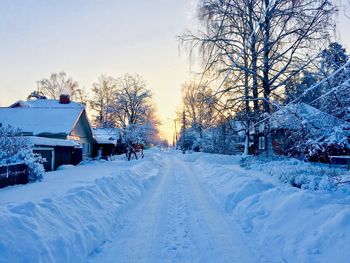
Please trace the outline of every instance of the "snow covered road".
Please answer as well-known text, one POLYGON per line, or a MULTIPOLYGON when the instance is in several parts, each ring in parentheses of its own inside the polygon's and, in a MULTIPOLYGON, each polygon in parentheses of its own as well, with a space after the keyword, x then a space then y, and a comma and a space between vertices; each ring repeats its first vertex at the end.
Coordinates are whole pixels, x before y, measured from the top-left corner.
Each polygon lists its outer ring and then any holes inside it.
POLYGON ((212 200, 210 195, 198 180, 196 173, 192 170, 189 164, 172 154, 165 154, 162 158, 163 164, 160 173, 159 182, 143 199, 135 208, 127 212, 121 217, 115 231, 113 239, 107 242, 93 253, 88 260, 92 262, 256 262, 251 253, 247 248, 244 238, 240 235, 240 231, 232 222, 226 213, 212 200))
POLYGON ((345 189, 337 191, 314 191, 295 188, 280 181, 273 173, 287 173, 293 166, 280 163, 268 174, 262 170, 254 169, 248 170, 240 166, 240 156, 228 156, 212 154, 196 153, 183 155, 179 152, 172 151, 166 152, 153 149, 147 151, 145 159, 128 162, 121 155, 113 162, 92 162, 46 174, 42 182, 5 188, 0 190, 0 262, 134 262, 212 262, 307 263, 350 262, 350 193, 345 189))

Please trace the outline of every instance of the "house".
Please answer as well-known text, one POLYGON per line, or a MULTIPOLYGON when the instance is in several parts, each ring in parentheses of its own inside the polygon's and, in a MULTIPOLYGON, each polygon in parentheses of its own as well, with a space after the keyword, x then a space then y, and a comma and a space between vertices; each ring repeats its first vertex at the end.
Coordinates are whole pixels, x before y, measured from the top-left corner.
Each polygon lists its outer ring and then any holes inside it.
POLYGON ((22 101, 18 101, 7 108, 0 108, 0 124, 5 125, 10 125, 20 129, 24 135, 29 136, 35 146, 35 151, 40 152, 51 162, 50 168, 46 163, 47 169, 54 169, 61 164, 74 164, 80 159, 85 159, 93 156, 93 145, 95 141, 92 128, 89 122, 85 108, 82 104, 71 102, 67 96, 61 96, 59 100, 41 99, 22 101), (82 156, 82 158, 79 158, 79 151, 82 156))
POLYGON ((93 149, 93 154, 94 156, 98 156, 98 151, 101 151, 101 156, 105 158, 112 155, 120 154, 119 148, 118 145, 118 139, 120 138, 119 131, 118 129, 114 128, 96 128, 94 129, 93 130, 94 134, 95 142, 93 149))
POLYGON ((82 148, 77 142, 70 140, 53 139, 49 138, 33 136, 28 136, 29 140, 33 146, 33 152, 41 155, 46 160, 43 164, 46 171, 51 171, 55 170, 60 166, 66 164, 70 164, 75 165, 79 164, 82 160, 82 148))
POLYGON ((284 154, 295 155, 307 153, 310 160, 317 161, 328 162, 328 155, 350 155, 350 124, 304 103, 292 104, 272 114, 270 123, 273 147, 276 154, 284 154), (295 150, 295 144, 305 141, 301 148, 295 150), (288 149, 294 148, 292 152, 288 149))

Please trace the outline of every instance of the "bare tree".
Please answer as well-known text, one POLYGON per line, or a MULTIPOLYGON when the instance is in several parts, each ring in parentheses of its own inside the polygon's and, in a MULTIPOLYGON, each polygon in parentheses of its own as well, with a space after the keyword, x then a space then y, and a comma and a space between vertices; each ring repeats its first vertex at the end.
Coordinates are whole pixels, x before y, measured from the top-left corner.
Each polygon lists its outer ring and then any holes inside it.
POLYGON ((138 142, 149 142, 157 137, 158 132, 157 127, 159 123, 155 114, 155 109, 152 103, 152 95, 151 91, 147 89, 145 80, 139 74, 125 74, 117 80, 117 86, 111 111, 116 126, 122 128, 125 133, 125 137, 138 142))
MULTIPOLYGON (((216 94, 220 94, 220 99, 227 109, 236 109, 240 111, 245 104, 247 124, 252 106, 256 121, 263 112, 269 114, 272 110, 273 96, 278 96, 288 81, 292 78, 301 70, 307 68, 313 59, 310 55, 316 52, 318 47, 322 46, 327 41, 330 31, 334 26, 331 19, 336 10, 329 0, 301 0, 297 1, 283 0, 200 0, 199 5, 199 19, 205 23, 204 30, 196 33, 187 33, 181 36, 181 40, 190 44, 191 52, 199 46, 200 54, 204 61, 209 61, 210 68, 214 74, 224 76, 224 80, 217 90, 216 94), (222 101, 223 97, 227 101, 222 101)), ((266 149, 271 150, 271 142, 267 133, 266 149)), ((210 70, 206 69, 205 74, 210 70)))
POLYGON ((259 18, 254 9, 258 2, 257 0, 227 1, 207 0, 209 1, 201 1, 199 5, 199 19, 205 23, 205 31, 198 34, 187 33, 181 36, 182 41, 191 43, 190 47, 199 46, 204 61, 210 61, 210 71, 219 76, 226 75, 224 80, 214 94, 219 97, 220 106, 222 111, 226 111, 228 116, 233 116, 245 109, 245 118, 243 118, 246 129, 246 142, 245 153, 248 153, 249 137, 249 127, 252 119, 257 117, 259 112, 258 95, 258 60, 259 36, 256 29, 259 18), (253 110, 251 103, 253 101, 253 110))
POLYGON ((186 82, 182 88, 183 96, 182 100, 184 111, 186 116, 187 124, 197 131, 201 139, 203 135, 203 130, 207 129, 214 126, 218 119, 219 113, 215 107, 216 101, 214 96, 213 98, 213 91, 209 87, 205 85, 197 86, 197 83, 193 82, 186 82))
POLYGON ((96 114, 94 118, 94 122, 95 126, 100 127, 109 127, 114 126, 112 114, 111 110, 116 98, 115 98, 117 90, 117 81, 112 77, 103 75, 98 78, 98 82, 92 84, 92 98, 89 102, 90 107, 96 114))
POLYGON ((71 99, 78 102, 85 104, 87 100, 86 95, 84 89, 80 88, 78 82, 73 80, 72 77, 67 77, 67 74, 63 71, 57 73, 52 73, 49 78, 45 78, 38 81, 38 92, 42 93, 47 97, 51 99, 59 99, 60 95, 65 94, 70 95, 71 99))
POLYGON ((141 123, 143 122, 146 115, 150 108, 150 101, 152 97, 150 90, 146 89, 146 83, 140 75, 136 74, 132 75, 127 73, 121 77, 117 81, 117 87, 115 95, 115 99, 113 107, 113 112, 116 123, 121 127, 125 127, 129 125, 141 123))

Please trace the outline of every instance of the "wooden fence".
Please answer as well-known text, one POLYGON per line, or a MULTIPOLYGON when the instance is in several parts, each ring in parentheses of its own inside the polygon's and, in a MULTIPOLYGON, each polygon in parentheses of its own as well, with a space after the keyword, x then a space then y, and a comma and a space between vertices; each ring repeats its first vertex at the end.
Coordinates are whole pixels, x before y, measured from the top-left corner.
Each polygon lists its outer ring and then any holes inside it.
POLYGON ((27 184, 29 180, 27 166, 24 164, 8 164, 10 165, 6 165, 0 166, 0 188, 1 188, 18 184, 27 184))

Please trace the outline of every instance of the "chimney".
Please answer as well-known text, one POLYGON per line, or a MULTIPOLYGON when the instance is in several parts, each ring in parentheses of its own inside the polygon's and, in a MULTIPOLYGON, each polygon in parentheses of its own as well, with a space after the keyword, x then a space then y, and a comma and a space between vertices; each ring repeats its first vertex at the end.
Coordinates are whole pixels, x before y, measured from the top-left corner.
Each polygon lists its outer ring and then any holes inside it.
POLYGON ((60 96, 59 103, 62 104, 69 104, 70 102, 70 96, 67 94, 61 94, 60 96))

